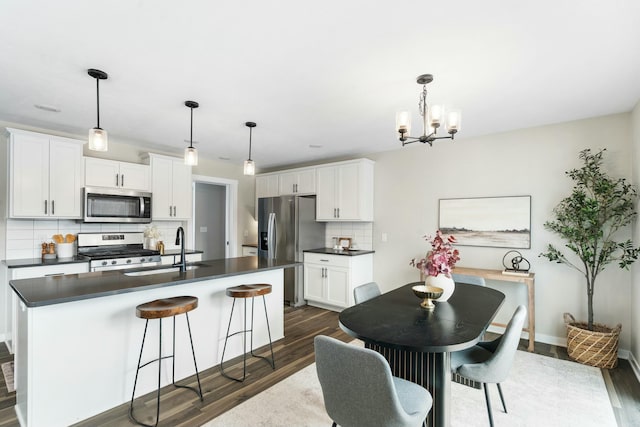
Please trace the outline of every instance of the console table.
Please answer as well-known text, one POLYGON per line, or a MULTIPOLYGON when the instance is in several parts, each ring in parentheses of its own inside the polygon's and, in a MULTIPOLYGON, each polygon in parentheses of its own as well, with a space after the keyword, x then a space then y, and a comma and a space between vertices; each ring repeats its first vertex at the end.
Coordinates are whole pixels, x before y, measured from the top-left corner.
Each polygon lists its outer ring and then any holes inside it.
MULTIPOLYGON (((526 284, 528 291, 528 327, 522 329, 528 332, 529 338, 528 351, 534 352, 535 334, 535 273, 530 273, 526 275, 503 274, 502 270, 497 270, 463 267, 455 267, 453 273, 482 277, 491 280, 521 283, 526 284)), ((506 327, 506 324, 496 323, 491 324, 497 326, 506 327)))

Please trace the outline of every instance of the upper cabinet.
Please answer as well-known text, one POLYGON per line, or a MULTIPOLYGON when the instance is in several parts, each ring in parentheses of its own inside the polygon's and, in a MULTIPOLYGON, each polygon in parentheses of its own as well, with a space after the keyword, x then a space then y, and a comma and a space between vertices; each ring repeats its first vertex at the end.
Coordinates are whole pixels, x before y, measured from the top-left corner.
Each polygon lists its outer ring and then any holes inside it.
POLYGON ((85 186, 92 186, 147 191, 151 191, 150 178, 150 166, 141 164, 122 162, 90 157, 85 157, 85 186))
POLYGON ((367 159, 359 159, 359 160, 340 162, 317 167, 316 190, 316 221, 363 221, 368 222, 373 221, 373 196, 374 162, 367 159))
POLYGON ((279 195, 279 191, 278 186, 279 178, 278 174, 271 174, 267 175, 257 175, 255 179, 256 199, 260 198, 269 197, 275 197, 279 195))
POLYGON ((83 159, 83 141, 44 134, 8 128, 9 136, 9 215, 13 218, 61 218, 78 219, 82 218, 82 189, 84 180, 83 159))
POLYGON ((302 195, 309 194, 316 194, 316 170, 314 166, 313 168, 298 169, 291 171, 279 173, 279 195, 287 195, 298 194, 302 195))
POLYGON ((149 153, 151 172, 151 188, 153 196, 152 203, 152 220, 187 220, 191 219, 192 213, 192 187, 191 166, 185 165, 182 158, 176 158, 149 153))

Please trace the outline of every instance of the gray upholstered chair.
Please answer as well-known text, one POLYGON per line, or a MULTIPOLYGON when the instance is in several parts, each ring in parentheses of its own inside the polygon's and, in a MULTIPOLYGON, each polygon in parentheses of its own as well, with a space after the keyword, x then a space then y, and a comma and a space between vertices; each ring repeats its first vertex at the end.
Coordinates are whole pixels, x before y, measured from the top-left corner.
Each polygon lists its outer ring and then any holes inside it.
POLYGON ((314 341, 317 373, 322 389, 326 411, 333 421, 334 427, 338 424, 343 427, 362 426, 421 426, 432 406, 432 399, 430 393, 418 384, 393 376, 387 361, 378 353, 372 350, 342 342, 326 336, 316 336, 314 341))
POLYGON ((461 351, 451 353, 451 371, 468 379, 482 383, 485 395, 490 425, 493 427, 493 420, 490 399, 487 387, 487 383, 496 383, 504 411, 507 414, 505 402, 500 383, 506 379, 513 363, 527 311, 524 305, 520 305, 516 309, 503 335, 492 341, 479 343, 475 346, 461 351))
POLYGON ((382 294, 381 293, 380 288, 376 282, 371 282, 364 284, 357 287, 353 290, 355 304, 358 304, 378 296, 382 294))
POLYGON ((482 277, 470 275, 452 273, 452 278, 455 283, 463 283, 482 286, 486 286, 485 279, 482 277))

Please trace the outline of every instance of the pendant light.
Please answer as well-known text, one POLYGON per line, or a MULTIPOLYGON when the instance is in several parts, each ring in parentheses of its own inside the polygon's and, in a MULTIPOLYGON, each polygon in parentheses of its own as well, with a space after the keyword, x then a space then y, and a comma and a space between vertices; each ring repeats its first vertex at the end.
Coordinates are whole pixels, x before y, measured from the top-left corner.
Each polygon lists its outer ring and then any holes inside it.
POLYGON ((185 106, 191 109, 190 145, 185 148, 184 159, 185 165, 189 165, 194 166, 198 164, 198 155, 197 151, 193 146, 193 109, 199 107, 198 103, 194 101, 185 101, 185 106))
POLYGON ((249 155, 248 159, 244 161, 244 175, 255 175, 255 164, 251 157, 252 130, 253 128, 257 126, 255 122, 246 122, 245 125, 250 128, 249 151, 249 155))
POLYGON ((108 77, 107 73, 97 69, 89 69, 88 73, 91 77, 96 79, 97 103, 97 126, 89 130, 88 140, 89 148, 90 150, 99 151, 108 151, 108 133, 100 127, 99 92, 99 80, 106 80, 108 77))

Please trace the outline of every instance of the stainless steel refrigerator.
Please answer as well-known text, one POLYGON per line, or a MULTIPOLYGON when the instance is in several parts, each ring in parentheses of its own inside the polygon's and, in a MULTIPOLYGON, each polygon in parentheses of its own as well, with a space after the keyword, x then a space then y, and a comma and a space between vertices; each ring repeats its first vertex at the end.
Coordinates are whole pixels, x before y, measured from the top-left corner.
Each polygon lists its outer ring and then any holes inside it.
MULTIPOLYGON (((293 260, 303 262, 303 250, 325 247, 325 223, 315 221, 316 215, 315 196, 280 196, 282 197, 262 198, 258 199, 258 256, 263 257, 293 260)), ((284 269, 284 301, 292 306, 304 305, 303 290, 304 274, 303 265, 295 268, 284 269)))

